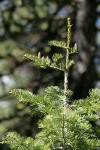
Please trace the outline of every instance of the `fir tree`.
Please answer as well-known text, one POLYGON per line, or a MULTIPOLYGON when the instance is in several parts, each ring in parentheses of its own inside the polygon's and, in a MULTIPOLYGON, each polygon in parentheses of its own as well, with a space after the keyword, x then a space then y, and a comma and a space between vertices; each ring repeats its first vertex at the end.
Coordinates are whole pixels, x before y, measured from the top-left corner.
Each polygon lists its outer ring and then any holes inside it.
POLYGON ((98 89, 93 89, 89 91, 89 96, 85 99, 76 100, 72 99, 72 91, 68 89, 68 76, 69 68, 73 65, 74 61, 69 59, 69 56, 77 52, 77 44, 76 44, 72 47, 70 47, 71 37, 71 26, 72 28, 71 22, 69 17, 67 20, 67 43, 63 42, 54 40, 49 42, 49 45, 55 46, 57 47, 64 48, 64 53, 54 53, 51 60, 49 57, 43 58, 45 57, 41 57, 41 53, 39 51, 38 56, 35 56, 27 54, 24 57, 28 59, 32 60, 34 65, 37 66, 44 68, 49 67, 62 71, 64 74, 64 89, 60 89, 59 87, 55 86, 51 86, 46 88, 43 93, 36 94, 32 94, 31 92, 25 90, 19 89, 14 89, 10 92, 16 96, 18 100, 27 104, 27 103, 31 105, 37 113, 40 113, 42 117, 38 122, 38 127, 41 129, 39 133, 36 134, 35 138, 29 137, 23 137, 17 133, 15 132, 9 132, 4 138, 2 143, 6 143, 9 144, 11 149, 16 150, 94 150, 98 147, 100 146, 100 141, 99 137, 100 129, 97 127, 92 126, 91 121, 96 121, 100 118, 97 114, 97 113, 100 109, 100 90, 98 89), (64 61, 59 61, 59 60, 63 60, 64 61))

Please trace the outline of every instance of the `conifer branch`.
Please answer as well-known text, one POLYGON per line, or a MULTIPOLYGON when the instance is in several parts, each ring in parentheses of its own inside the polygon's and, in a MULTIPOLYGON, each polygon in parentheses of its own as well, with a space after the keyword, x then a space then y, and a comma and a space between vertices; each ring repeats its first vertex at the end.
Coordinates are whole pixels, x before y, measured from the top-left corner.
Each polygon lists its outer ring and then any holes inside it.
POLYGON ((32 60, 34 65, 37 66, 44 68, 48 67, 49 66, 50 66, 51 61, 48 57, 44 58, 44 56, 42 57, 40 57, 40 53, 39 51, 38 56, 34 56, 29 54, 25 54, 24 57, 25 58, 32 60))
POLYGON ((74 47, 71 47, 69 53, 70 54, 72 54, 77 53, 78 49, 77 48, 77 44, 75 42, 74 47))
MULTIPOLYGON (((24 58, 32 60, 34 65, 45 69, 47 67, 48 67, 62 71, 64 71, 64 68, 62 64, 61 63, 57 63, 59 60, 60 58, 61 60, 62 56, 61 54, 56 54, 55 58, 53 58, 53 62, 50 60, 48 56, 45 58, 44 59, 44 55, 42 58, 40 53, 39 51, 38 56, 34 56, 29 54, 25 54, 24 57, 24 58)), ((70 66, 70 63, 69 64, 70 66)))
POLYGON ((66 43, 61 41, 53 40, 54 41, 49 41, 49 43, 48 43, 50 46, 54 46, 62 48, 67 48, 67 47, 66 43))
POLYGON ((71 19, 69 17, 67 20, 67 48, 70 48, 71 38, 71 29, 72 25, 71 24, 71 19))
POLYGON ((41 53, 39 52, 37 56, 27 54, 23 56, 33 61, 34 66, 39 66, 45 69, 47 67, 63 71, 64 75, 64 90, 63 90, 56 86, 51 86, 46 88, 42 93, 34 94, 26 90, 19 89, 15 89, 11 90, 11 93, 16 96, 18 100, 25 103, 25 104, 29 104, 33 109, 32 108, 32 113, 42 114, 42 118, 38 120, 38 127, 41 128, 40 132, 36 134, 35 138, 33 139, 34 138, 23 137, 16 133, 12 132, 8 133, 8 135, 3 139, 4 143, 9 144, 11 149, 16 150, 28 149, 33 150, 49 150, 53 149, 58 150, 70 150, 68 149, 75 150, 92 150, 96 149, 96 147, 100 146, 100 140, 98 136, 100 132, 98 128, 94 129, 91 124, 90 121, 96 121, 100 118, 97 113, 100 108, 100 90, 96 89, 90 90, 89 95, 84 101, 84 99, 78 100, 72 100, 72 93, 73 92, 68 89, 68 77, 69 69, 74 62, 74 61, 69 59, 69 56, 77 52, 77 44, 75 43, 74 47, 70 47, 71 39, 71 22, 69 17, 67 20, 67 41, 66 43, 59 41, 54 40, 54 41, 49 42, 49 46, 50 45, 66 49, 64 54, 54 53, 51 59, 47 56, 48 57, 41 57, 41 53))

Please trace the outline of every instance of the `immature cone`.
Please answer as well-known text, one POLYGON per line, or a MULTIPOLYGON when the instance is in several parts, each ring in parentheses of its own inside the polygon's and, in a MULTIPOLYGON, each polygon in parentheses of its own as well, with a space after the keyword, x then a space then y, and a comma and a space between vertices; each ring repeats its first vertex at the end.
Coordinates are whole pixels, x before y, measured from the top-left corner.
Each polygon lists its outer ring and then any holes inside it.
POLYGON ((39 52, 38 54, 38 58, 41 58, 41 53, 39 52))
POLYGON ((75 43, 74 46, 75 50, 77 50, 77 43, 75 43))

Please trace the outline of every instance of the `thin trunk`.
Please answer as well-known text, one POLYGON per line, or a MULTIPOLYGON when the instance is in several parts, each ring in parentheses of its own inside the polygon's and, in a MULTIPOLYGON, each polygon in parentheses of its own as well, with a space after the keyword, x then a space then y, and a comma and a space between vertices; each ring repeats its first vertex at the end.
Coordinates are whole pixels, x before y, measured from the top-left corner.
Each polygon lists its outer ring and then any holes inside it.
MULTIPOLYGON (((67 32, 67 46, 65 56, 65 62, 64 77, 64 92, 63 107, 64 111, 67 107, 68 109, 69 104, 68 103, 67 97, 68 83, 68 68, 67 64, 68 66, 69 56, 70 43, 71 37, 71 25, 70 18, 68 18, 67 27, 68 31, 67 32)), ((62 150, 65 150, 66 149, 66 145, 65 130, 65 116, 63 111, 62 120, 62 130, 63 142, 63 146, 62 150)))

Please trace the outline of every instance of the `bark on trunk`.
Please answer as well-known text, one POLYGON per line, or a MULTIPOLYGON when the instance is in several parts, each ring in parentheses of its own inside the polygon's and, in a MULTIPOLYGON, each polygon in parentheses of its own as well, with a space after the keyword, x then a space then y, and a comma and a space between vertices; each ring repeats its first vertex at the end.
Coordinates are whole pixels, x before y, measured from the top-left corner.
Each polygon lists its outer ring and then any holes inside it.
POLYGON ((77 55, 74 56, 75 61, 75 65, 73 67, 71 71, 71 77, 69 82, 70 83, 68 84, 72 86, 70 88, 74 91, 75 95, 75 98, 82 98, 87 96, 89 88, 93 87, 92 86, 93 81, 91 73, 91 62, 92 56, 95 50, 95 31, 96 33, 95 27, 96 9, 96 1, 94 0, 77 0, 76 9, 75 31, 74 36, 74 42, 76 42, 78 46, 79 51, 77 55))

